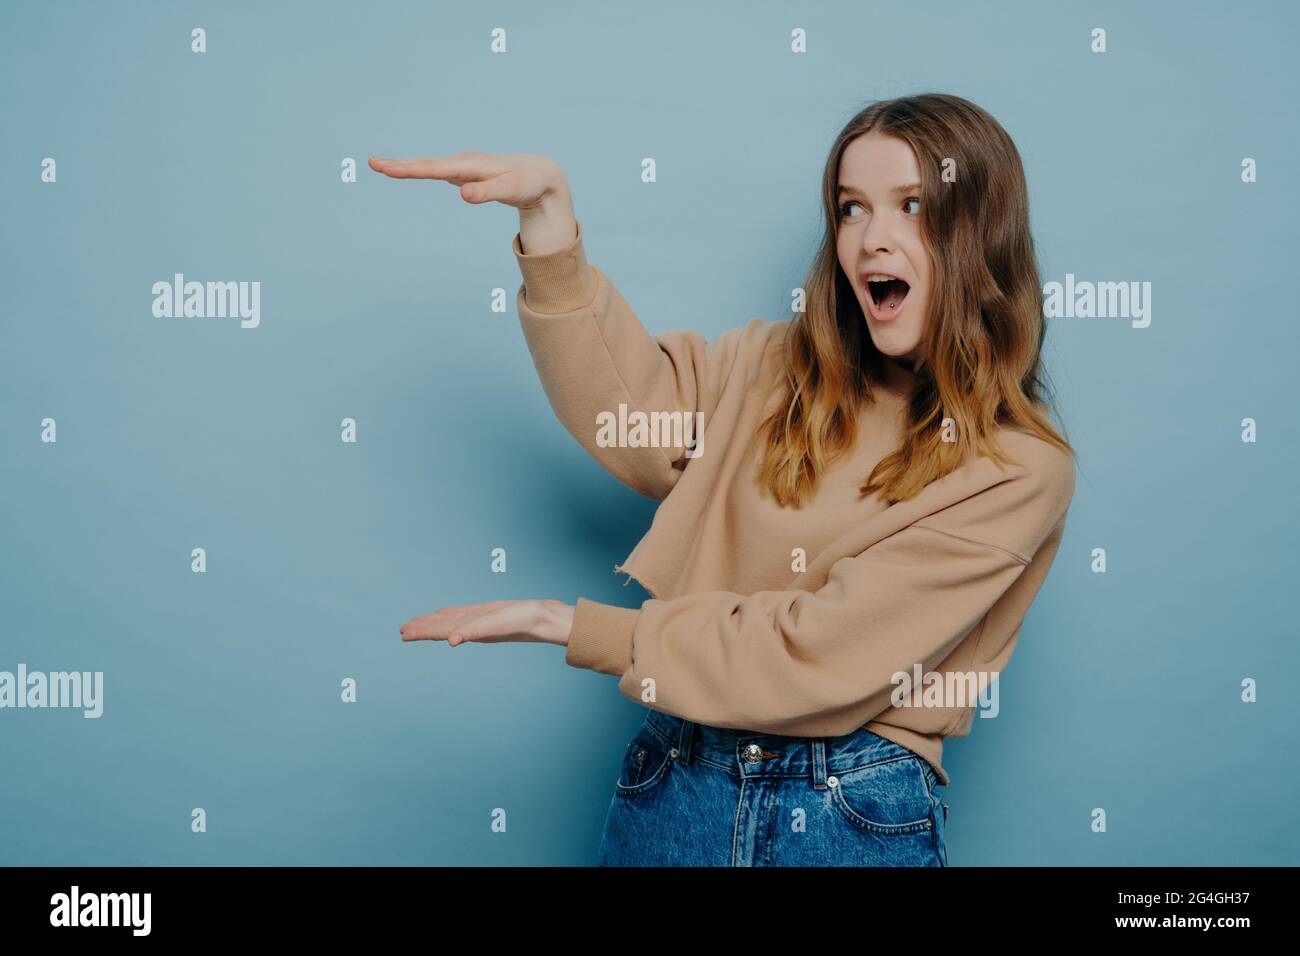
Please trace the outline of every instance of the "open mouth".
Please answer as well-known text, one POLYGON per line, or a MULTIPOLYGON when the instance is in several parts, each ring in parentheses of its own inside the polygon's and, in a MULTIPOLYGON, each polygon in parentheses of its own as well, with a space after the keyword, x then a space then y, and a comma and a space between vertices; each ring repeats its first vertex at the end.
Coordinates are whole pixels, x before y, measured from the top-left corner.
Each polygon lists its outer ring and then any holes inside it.
POLYGON ((872 301, 881 316, 891 316, 896 313, 901 306, 910 289, 909 284, 905 281, 894 277, 887 280, 874 279, 867 281, 867 288, 872 301))

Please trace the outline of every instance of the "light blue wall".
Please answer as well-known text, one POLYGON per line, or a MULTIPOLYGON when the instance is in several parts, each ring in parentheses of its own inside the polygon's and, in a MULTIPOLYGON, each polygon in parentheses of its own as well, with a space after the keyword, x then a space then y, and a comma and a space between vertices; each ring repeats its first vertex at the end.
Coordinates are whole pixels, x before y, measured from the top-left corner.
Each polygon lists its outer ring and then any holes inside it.
POLYGON ((608 272, 653 332, 692 326, 710 336, 757 316, 783 318, 817 239, 819 171, 834 133, 867 100, 927 90, 958 93, 988 108, 1016 139, 1026 164, 1043 278, 1152 282, 1151 326, 1104 318, 1054 321, 1046 358, 1081 471, 1064 545, 1000 685, 1002 713, 947 749, 952 864, 1294 864, 1297 860, 1296 407, 1297 102, 1297 5, 864 3, 570 4, 237 4, 21 2, 0 9, 0 251, 0 669, 104 671, 104 716, 92 721, 71 710, 0 710, 0 864, 584 864, 591 861, 624 746, 643 714, 607 677, 566 667, 555 646, 402 644, 398 626, 439 606, 495 598, 586 597, 635 607, 646 595, 611 572, 648 526, 654 507, 598 469, 551 414, 514 315, 513 209, 465 204, 449 184, 390 181, 364 168, 367 155, 433 155, 472 149, 548 153, 566 168, 592 261, 608 272), (178 272, 192 279, 261 281, 261 324, 153 317, 151 285, 178 272), (358 680, 359 703, 339 703, 340 680, 358 680), (640 182, 641 157, 657 158, 658 183, 640 182), (508 549, 508 574, 490 573, 493 547, 508 549), (359 161, 359 183, 339 182, 344 157, 359 161), (208 832, 190 833, 190 808, 206 808, 208 832), (359 442, 339 442, 342 418, 358 420, 359 442), (1240 702, 1242 678, 1259 680, 1259 702, 1240 702), (789 52, 793 27, 808 30, 808 53, 789 52), (194 26, 207 28, 208 53, 189 52, 194 26), (507 29, 508 53, 489 52, 492 28, 507 29), (1089 52, 1092 28, 1107 29, 1108 53, 1089 52), (1091 808, 1107 809, 1108 832, 1090 833, 1091 808), (39 181, 43 158, 57 159, 58 184, 39 181), (1258 183, 1241 183, 1242 157, 1258 161, 1258 183), (507 833, 490 832, 491 808, 507 809, 507 833), (508 312, 489 311, 491 289, 507 289, 508 312), (57 444, 39 441, 43 418, 57 419, 57 444), (207 549, 207 573, 190 572, 193 547, 207 549), (1106 549, 1108 573, 1090 571, 1093 548, 1106 549), (1258 421, 1258 442, 1240 441, 1245 417, 1258 421))

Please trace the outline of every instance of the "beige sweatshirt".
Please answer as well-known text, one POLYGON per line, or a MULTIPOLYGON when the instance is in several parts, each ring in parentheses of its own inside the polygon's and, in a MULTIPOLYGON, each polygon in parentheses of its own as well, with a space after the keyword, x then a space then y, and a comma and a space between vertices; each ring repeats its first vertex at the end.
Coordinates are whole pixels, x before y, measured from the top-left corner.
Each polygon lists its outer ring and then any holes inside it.
POLYGON ((920 754, 945 786, 950 780, 941 763, 944 737, 968 735, 978 701, 974 692, 1008 663, 1025 615, 1058 550, 1074 488, 1073 457, 1020 429, 1003 428, 998 436, 1005 451, 1022 465, 1001 469, 986 456, 930 484, 915 498, 885 508, 877 495, 859 496, 857 486, 897 444, 911 372, 888 360, 888 379, 863 406, 856 446, 823 472, 810 505, 782 509, 754 477, 761 449, 757 427, 779 399, 782 336, 789 321, 751 320, 708 341, 692 330, 651 336, 605 274, 587 262, 580 221, 572 244, 551 254, 525 255, 517 233, 512 246, 523 277, 516 304, 526 341, 549 401, 563 425, 604 467, 630 488, 661 502, 646 533, 620 568, 653 596, 636 609, 578 598, 565 662, 619 678, 618 690, 636 702, 701 724, 797 737, 838 737, 863 726, 920 754), (683 412, 685 423, 704 421, 695 449, 683 434, 663 433, 656 448, 633 425, 635 412, 683 412))

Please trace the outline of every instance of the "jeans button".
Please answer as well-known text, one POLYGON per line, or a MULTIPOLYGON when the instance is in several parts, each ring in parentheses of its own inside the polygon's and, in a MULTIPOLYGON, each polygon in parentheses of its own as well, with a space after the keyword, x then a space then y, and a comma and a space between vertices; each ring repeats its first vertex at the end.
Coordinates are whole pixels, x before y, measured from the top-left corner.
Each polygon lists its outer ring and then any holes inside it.
POLYGON ((757 743, 752 743, 743 748, 743 760, 746 762, 758 762, 761 757, 761 748, 757 743))

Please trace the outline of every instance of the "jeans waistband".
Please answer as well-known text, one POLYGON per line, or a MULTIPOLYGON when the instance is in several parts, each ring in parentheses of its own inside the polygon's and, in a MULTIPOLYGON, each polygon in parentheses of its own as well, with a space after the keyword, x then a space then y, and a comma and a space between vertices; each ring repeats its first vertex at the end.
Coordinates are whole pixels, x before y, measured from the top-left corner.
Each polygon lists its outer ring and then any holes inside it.
POLYGON ((649 710, 645 724, 677 750, 677 759, 685 764, 693 758, 701 758, 732 770, 744 778, 811 776, 814 788, 825 789, 827 777, 888 761, 916 757, 930 773, 929 764, 908 748, 864 728, 838 737, 802 738, 715 727, 683 719, 661 711, 649 710))

